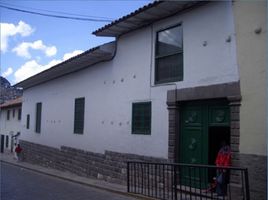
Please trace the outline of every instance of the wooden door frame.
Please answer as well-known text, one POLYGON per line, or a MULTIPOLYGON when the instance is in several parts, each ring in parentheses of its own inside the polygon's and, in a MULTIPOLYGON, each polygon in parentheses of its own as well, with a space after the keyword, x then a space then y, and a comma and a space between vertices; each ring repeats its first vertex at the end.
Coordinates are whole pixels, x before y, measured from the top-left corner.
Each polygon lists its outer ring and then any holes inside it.
POLYGON ((167 99, 169 128, 168 135, 169 135, 168 142, 168 159, 172 162, 178 162, 179 158, 179 149, 180 127, 180 108, 183 102, 191 101, 196 100, 209 100, 226 99, 230 107, 230 143, 232 154, 232 162, 233 166, 239 166, 239 151, 240 129, 240 117, 239 119, 241 99, 240 84, 239 82, 232 82, 230 83, 218 84, 214 85, 194 87, 192 88, 187 88, 172 90, 168 91, 167 95, 167 99))

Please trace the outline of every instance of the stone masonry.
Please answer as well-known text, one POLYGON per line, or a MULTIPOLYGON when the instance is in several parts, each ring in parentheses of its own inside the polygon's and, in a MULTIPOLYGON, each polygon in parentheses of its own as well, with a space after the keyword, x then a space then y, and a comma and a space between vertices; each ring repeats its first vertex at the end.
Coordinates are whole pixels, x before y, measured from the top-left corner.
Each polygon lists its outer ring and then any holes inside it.
POLYGON ((23 151, 23 157, 24 161, 34 164, 63 171, 68 171, 77 175, 85 177, 90 177, 99 179, 104 180, 108 182, 122 184, 126 185, 127 175, 127 161, 134 161, 157 162, 167 162, 166 159, 130 154, 107 151, 106 150, 104 154, 91 152, 64 146, 63 145, 60 149, 38 144, 37 144, 21 140, 20 141, 23 151))
POLYGON ((251 200, 266 200, 267 198, 267 157, 265 156, 246 154, 241 154, 239 155, 240 159, 240 165, 245 167, 248 168, 249 179, 250 191, 250 196, 251 200))

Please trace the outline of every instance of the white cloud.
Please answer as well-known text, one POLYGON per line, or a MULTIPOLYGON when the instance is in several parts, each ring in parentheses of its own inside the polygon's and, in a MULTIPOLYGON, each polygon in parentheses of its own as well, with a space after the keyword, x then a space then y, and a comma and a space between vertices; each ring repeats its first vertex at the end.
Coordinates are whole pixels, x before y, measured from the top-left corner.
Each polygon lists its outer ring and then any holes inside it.
POLYGON ((34 60, 32 60, 27 62, 23 65, 14 73, 15 81, 16 83, 26 79, 49 68, 61 62, 61 60, 54 60, 50 61, 47 65, 41 65, 34 60))
POLYGON ((63 58, 58 60, 52 59, 48 64, 44 65, 39 64, 36 60, 32 60, 27 62, 18 69, 14 74, 15 79, 15 83, 19 82, 28 78, 47 69, 60 63, 66 60, 83 52, 84 51, 78 50, 72 51, 74 52, 64 54, 63 58))
POLYGON ((45 70, 45 68, 44 68, 40 65, 34 60, 32 60, 27 62, 23 65, 16 71, 14 75, 15 77, 15 82, 18 82, 23 80, 43 70, 45 70))
POLYGON ((31 35, 34 31, 34 29, 29 25, 22 21, 21 21, 16 25, 15 25, 11 23, 0 23, 1 37, 1 45, 0 43, 1 48, 1 52, 6 52, 6 51, 8 47, 8 43, 9 37, 14 36, 18 34, 22 36, 23 37, 31 35))
POLYGON ((64 61, 70 59, 70 58, 80 54, 84 52, 81 50, 77 50, 73 51, 74 52, 64 54, 63 59, 64 61))
POLYGON ((2 76, 6 78, 7 77, 13 73, 13 70, 10 66, 7 70, 2 73, 2 76))
POLYGON ((16 47, 11 50, 14 52, 16 52, 17 55, 22 57, 29 58, 27 59, 31 58, 29 51, 30 48, 36 50, 40 50, 44 52, 48 57, 54 56, 57 52, 57 48, 54 46, 46 46, 41 39, 36 41, 31 43, 29 42, 24 42, 20 44, 16 47))

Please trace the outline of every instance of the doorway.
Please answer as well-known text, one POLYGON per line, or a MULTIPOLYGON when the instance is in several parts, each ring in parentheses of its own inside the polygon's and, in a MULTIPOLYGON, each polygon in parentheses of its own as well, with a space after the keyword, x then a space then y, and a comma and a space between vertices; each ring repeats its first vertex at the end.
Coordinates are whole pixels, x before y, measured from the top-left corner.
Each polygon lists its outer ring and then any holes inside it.
MULTIPOLYGON (((183 104, 181 108, 180 119, 180 130, 179 153, 179 159, 178 159, 180 163, 192 164, 215 165, 215 160, 222 140, 225 140, 228 144, 230 141, 230 111, 227 100, 216 100, 214 101, 199 101, 187 102, 183 104)), ((207 174, 205 182, 211 178, 213 172, 209 173, 203 172, 207 174)), ((199 177, 195 177, 196 181, 199 177)))
MULTIPOLYGON (((230 127, 212 126, 213 127, 209 127, 209 133, 208 131, 209 136, 208 147, 208 164, 211 165, 215 165, 216 158, 219 151, 222 146, 222 142, 224 142, 228 145, 230 145, 230 127)), ((212 169, 214 170, 210 170, 208 176, 209 176, 209 180, 212 180, 214 176, 215 178, 216 173, 216 169, 212 169)))
POLYGON ((181 111, 180 132, 180 136, 179 161, 183 163, 192 164, 213 164, 220 146, 221 141, 224 140, 228 143, 230 142, 230 110, 227 101, 221 100, 223 101, 186 102, 182 107, 181 111))
POLYGON ((226 144, 230 145, 230 127, 222 127, 218 126, 220 127, 209 127, 209 137, 208 158, 208 164, 211 165, 215 165, 215 161, 217 154, 221 147, 221 142, 225 141, 226 144))

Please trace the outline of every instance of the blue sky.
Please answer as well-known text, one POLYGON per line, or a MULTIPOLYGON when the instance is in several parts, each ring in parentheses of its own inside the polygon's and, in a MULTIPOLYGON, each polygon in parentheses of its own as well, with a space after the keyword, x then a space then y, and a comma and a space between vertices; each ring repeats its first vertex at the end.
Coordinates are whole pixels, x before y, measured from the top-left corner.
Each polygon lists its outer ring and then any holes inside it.
MULTIPOLYGON (((69 58, 95 46, 114 40, 114 38, 102 37, 97 37, 91 34, 95 30, 109 23, 110 22, 98 22, 82 21, 54 18, 41 16, 0 8, 1 36, 1 75, 8 79, 12 85, 16 83, 69 58)), ((151 2, 150 0, 142 1, 133 0, 117 1, 108 0, 104 1, 65 1, 61 0, 55 1, 28 1, 10 1, 0 0, 0 5, 7 6, 24 10, 30 10, 36 12, 63 15, 68 15, 61 12, 82 15, 78 17, 84 17, 89 18, 93 16, 112 19, 116 19, 125 15, 151 2), (50 13, 43 10, 56 11, 56 13, 50 13)))

